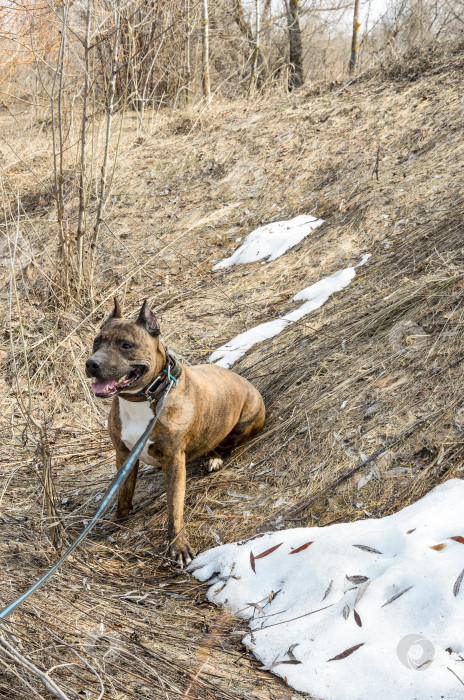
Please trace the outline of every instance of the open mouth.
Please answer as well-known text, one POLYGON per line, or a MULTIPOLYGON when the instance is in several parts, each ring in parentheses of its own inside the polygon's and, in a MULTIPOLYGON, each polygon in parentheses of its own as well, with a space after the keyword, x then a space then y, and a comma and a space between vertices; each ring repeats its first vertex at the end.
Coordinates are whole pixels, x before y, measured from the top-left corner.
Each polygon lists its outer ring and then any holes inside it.
POLYGON ((130 372, 117 380, 103 379, 93 377, 91 387, 94 394, 99 397, 104 398, 113 396, 122 390, 131 387, 140 378, 145 370, 145 367, 141 366, 137 366, 130 372))

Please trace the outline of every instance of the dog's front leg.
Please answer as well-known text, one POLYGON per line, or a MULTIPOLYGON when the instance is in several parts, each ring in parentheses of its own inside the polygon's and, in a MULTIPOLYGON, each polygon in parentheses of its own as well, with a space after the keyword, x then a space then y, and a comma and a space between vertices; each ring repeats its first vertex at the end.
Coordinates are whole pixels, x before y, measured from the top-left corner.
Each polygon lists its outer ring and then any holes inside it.
MULTIPOLYGON (((131 509, 133 496, 134 494, 138 471, 139 461, 137 460, 129 475, 120 489, 118 496, 118 502, 116 514, 116 520, 119 521, 125 520, 128 516, 131 509)), ((124 449, 118 448, 116 454, 116 467, 118 471, 130 452, 124 446, 124 449)))
POLYGON ((185 453, 177 453, 163 469, 165 481, 167 497, 168 521, 169 555, 182 568, 188 565, 194 556, 194 552, 190 546, 185 535, 183 517, 186 482, 186 474, 185 453))

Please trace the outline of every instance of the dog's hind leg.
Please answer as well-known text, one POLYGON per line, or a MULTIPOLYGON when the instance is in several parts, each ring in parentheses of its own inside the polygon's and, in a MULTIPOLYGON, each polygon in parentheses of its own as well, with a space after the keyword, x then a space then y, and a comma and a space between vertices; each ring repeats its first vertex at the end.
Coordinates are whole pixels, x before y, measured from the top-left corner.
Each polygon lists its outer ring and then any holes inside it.
POLYGON ((265 419, 265 407, 260 395, 258 395, 244 405, 239 419, 237 423, 230 433, 218 447, 217 450, 223 453, 231 450, 244 441, 254 436, 262 429, 265 419))

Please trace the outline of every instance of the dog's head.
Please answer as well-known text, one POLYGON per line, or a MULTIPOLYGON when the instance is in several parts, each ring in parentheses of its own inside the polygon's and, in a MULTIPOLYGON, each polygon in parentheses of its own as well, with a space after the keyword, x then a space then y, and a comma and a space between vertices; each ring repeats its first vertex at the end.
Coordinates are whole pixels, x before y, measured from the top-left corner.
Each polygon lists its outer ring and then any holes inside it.
POLYGON ((112 397, 121 391, 134 391, 140 389, 153 379, 163 368, 164 360, 161 352, 159 339, 160 329, 156 317, 149 309, 145 300, 136 321, 124 319, 118 302, 115 298, 113 311, 103 324, 93 344, 93 353, 86 363, 86 375, 92 378, 92 389, 95 395, 102 398, 112 397))

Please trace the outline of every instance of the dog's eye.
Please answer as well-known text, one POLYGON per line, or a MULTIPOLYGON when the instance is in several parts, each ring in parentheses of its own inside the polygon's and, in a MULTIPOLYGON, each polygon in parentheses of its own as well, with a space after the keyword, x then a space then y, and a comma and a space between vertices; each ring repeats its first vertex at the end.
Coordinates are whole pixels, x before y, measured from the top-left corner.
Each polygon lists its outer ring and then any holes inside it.
POLYGON ((130 343, 126 341, 122 341, 120 344, 121 349, 128 350, 132 349, 133 347, 134 346, 130 343))
POLYGON ((102 338, 103 337, 99 336, 94 340, 94 347, 95 347, 99 346, 102 340, 102 338))

